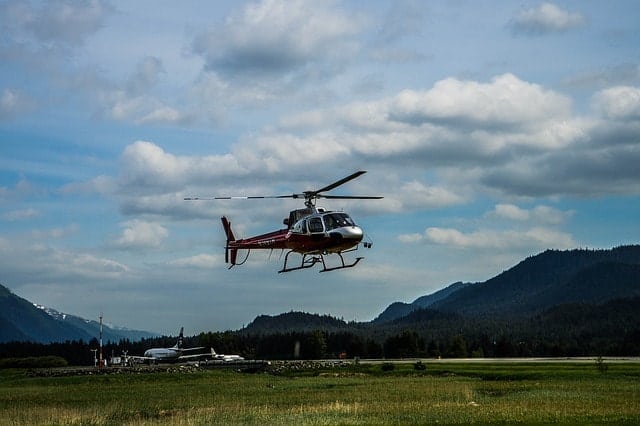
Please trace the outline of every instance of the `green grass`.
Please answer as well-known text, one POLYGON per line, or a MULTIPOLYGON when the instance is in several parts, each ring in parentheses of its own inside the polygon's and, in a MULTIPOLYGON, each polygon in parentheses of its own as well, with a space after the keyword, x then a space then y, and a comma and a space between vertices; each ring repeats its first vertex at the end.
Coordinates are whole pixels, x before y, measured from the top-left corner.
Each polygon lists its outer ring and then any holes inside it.
POLYGON ((64 424, 91 425, 152 424, 390 424, 461 423, 551 423, 640 423, 640 364, 610 364, 607 373, 600 373, 592 363, 439 363, 426 363, 426 370, 415 371, 412 364, 397 365, 393 371, 382 371, 381 365, 369 364, 350 367, 277 376, 266 374, 245 374, 227 370, 212 370, 185 374, 164 372, 141 374, 39 378, 26 376, 21 370, 0 370, 0 424, 64 424))

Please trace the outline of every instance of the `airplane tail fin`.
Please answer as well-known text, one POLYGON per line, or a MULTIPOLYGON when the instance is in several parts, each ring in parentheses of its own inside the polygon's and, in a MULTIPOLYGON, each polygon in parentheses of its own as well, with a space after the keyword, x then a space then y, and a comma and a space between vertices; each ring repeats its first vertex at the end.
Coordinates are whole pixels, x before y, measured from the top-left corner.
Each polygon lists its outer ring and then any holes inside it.
POLYGON ((179 349, 182 349, 183 347, 183 327, 181 327, 176 345, 175 347, 179 349))
POLYGON ((230 248, 230 243, 236 241, 232 230, 230 221, 224 216, 221 219, 226 236, 227 240, 225 251, 225 262, 231 264, 229 268, 233 267, 236 263, 237 258, 237 254, 238 248, 230 248))

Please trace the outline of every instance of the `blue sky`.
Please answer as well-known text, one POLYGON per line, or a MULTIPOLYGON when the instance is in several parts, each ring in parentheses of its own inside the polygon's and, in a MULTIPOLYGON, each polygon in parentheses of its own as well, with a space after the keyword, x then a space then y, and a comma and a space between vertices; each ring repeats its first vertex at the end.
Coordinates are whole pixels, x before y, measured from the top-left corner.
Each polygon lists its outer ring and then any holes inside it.
POLYGON ((31 301, 91 319, 102 313, 112 324, 167 333, 238 329, 258 315, 300 310, 359 321, 371 320, 393 301, 409 302, 458 281, 482 281, 545 249, 606 248, 640 242, 640 13, 637 1, 393 1, 286 1, 226 2, 24 1, 0 2, 0 283, 31 301), (278 274, 282 254, 253 252, 244 266, 226 270, 220 216, 229 216, 237 236, 245 237, 277 229, 289 211, 302 205, 295 200, 184 202, 186 196, 285 194, 319 188, 359 170, 369 173, 335 190, 336 194, 381 195, 380 201, 324 200, 323 207, 349 212, 375 243, 355 269, 320 274, 315 270, 278 274))

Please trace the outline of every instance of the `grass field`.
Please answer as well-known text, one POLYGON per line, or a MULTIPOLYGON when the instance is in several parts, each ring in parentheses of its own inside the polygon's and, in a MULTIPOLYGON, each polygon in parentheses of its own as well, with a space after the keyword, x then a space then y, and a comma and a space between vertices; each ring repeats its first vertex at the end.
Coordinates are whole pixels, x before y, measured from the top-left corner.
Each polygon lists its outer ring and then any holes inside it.
POLYGON ((605 373, 599 370, 594 363, 440 363, 425 363, 426 370, 415 370, 412 363, 395 365, 392 371, 384 371, 383 364, 370 364, 293 373, 275 376, 267 373, 248 374, 229 370, 211 370, 182 373, 167 372, 59 377, 28 377, 23 370, 0 370, 0 424, 68 424, 91 425, 152 424, 398 424, 453 423, 549 423, 553 422, 591 424, 607 422, 640 424, 640 363, 610 363, 605 373))

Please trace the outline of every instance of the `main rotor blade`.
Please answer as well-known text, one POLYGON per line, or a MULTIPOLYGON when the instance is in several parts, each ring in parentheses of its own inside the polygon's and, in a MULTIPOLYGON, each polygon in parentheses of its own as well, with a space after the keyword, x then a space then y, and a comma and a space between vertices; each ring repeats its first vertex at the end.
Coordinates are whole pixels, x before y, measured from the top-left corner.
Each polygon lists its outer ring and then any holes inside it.
POLYGON ((185 197, 184 200, 187 201, 212 200, 222 200, 245 199, 270 199, 293 198, 298 198, 298 194, 294 194, 290 195, 270 196, 222 196, 200 197, 185 197))
POLYGON ((321 192, 325 192, 333 189, 347 182, 360 176, 365 173, 367 172, 365 171, 358 171, 346 177, 327 186, 315 191, 308 191, 308 192, 313 194, 317 194, 321 192))
POLYGON ((221 200, 244 199, 281 199, 286 198, 301 199, 305 199, 307 203, 312 199, 321 198, 332 198, 336 199, 340 198, 347 199, 379 199, 383 197, 353 196, 328 196, 322 195, 319 193, 329 191, 350 181, 367 172, 365 171, 358 171, 350 175, 318 190, 312 191, 306 191, 302 193, 296 193, 289 195, 267 196, 221 196, 199 197, 187 197, 183 199, 187 201, 208 200, 221 200))
POLYGON ((332 199, 383 199, 383 197, 381 196, 358 196, 338 195, 320 195, 316 196, 319 198, 332 199))

